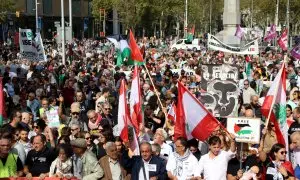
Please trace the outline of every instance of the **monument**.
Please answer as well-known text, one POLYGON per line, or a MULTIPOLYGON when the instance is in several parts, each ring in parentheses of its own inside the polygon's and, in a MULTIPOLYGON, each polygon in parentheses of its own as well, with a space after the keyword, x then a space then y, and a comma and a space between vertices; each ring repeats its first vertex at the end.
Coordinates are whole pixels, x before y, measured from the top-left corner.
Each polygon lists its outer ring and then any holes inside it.
POLYGON ((240 0, 224 0, 224 4, 223 21, 223 31, 219 32, 216 36, 218 38, 223 42, 228 45, 235 46, 240 46, 240 39, 233 35, 235 35, 237 25, 241 23, 240 3, 240 0))

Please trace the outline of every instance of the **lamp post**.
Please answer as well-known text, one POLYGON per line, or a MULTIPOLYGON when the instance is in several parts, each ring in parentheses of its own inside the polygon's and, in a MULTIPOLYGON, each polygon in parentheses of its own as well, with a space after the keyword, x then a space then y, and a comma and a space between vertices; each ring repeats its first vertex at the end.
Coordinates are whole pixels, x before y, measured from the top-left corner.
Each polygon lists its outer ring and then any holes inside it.
POLYGON ((212 0, 210 0, 210 8, 209 19, 210 23, 209 21, 210 25, 209 26, 210 34, 213 32, 211 31, 212 29, 212 0))
POLYGON ((289 0, 287 0, 287 7, 286 14, 286 18, 287 24, 286 22, 287 34, 287 40, 288 44, 287 42, 288 46, 288 48, 290 44, 289 39, 290 30, 289 27, 290 22, 289 21, 290 8, 290 4, 289 0))
POLYGON ((70 32, 71 36, 70 36, 72 40, 73 38, 72 23, 72 0, 69 0, 69 22, 70 32))
POLYGON ((188 5, 188 0, 185 0, 185 15, 184 30, 184 36, 186 37, 187 36, 187 32, 188 20, 187 21, 188 11, 187 13, 188 9, 187 11, 188 5))
POLYGON ((61 0, 61 28, 62 26, 61 30, 62 50, 62 62, 64 66, 65 64, 65 26, 64 11, 64 0, 61 0))
POLYGON ((38 0, 35 0, 35 9, 36 23, 36 33, 39 32, 38 18, 38 3, 39 5, 38 0))

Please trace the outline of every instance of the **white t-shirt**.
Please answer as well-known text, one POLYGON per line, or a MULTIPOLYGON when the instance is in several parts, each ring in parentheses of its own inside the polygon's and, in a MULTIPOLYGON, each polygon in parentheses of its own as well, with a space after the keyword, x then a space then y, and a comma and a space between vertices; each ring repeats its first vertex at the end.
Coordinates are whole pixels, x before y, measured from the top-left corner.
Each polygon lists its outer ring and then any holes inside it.
POLYGON ((164 155, 162 156, 168 155, 169 158, 172 153, 173 153, 172 148, 171 146, 165 143, 163 143, 161 147, 161 153, 159 154, 164 155))
POLYGON ((229 160, 235 157, 235 153, 230 151, 225 151, 221 150, 219 154, 219 155, 212 159, 209 156, 210 152, 207 154, 203 155, 199 161, 199 167, 200 173, 203 173, 204 175, 204 179, 207 180, 226 180, 227 167, 228 165, 229 160))
POLYGON ((175 151, 174 153, 171 154, 169 158, 166 166, 166 170, 171 172, 172 174, 172 175, 176 176, 178 180, 184 180, 188 179, 192 177, 200 176, 199 168, 198 165, 198 161, 196 157, 191 153, 187 159, 185 161, 177 162, 175 157, 174 156, 175 151))

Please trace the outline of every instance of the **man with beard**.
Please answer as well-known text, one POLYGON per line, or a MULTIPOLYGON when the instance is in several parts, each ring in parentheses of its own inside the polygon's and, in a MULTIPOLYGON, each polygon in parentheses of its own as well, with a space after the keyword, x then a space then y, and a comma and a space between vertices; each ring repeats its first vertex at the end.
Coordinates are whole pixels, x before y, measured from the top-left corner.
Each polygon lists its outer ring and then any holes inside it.
POLYGON ((80 114, 80 104, 77 102, 73 103, 72 103, 70 111, 71 111, 70 116, 71 117, 64 115, 62 115, 61 118, 63 122, 66 126, 71 127, 71 125, 75 123, 80 125, 81 130, 84 131, 88 131, 88 127, 86 122, 85 121, 81 119, 80 114))
POLYGON ((252 107, 254 114, 256 118, 261 118, 262 116, 261 110, 261 106, 259 104, 259 97, 257 95, 253 95, 252 97, 251 95, 251 101, 250 103, 252 107))

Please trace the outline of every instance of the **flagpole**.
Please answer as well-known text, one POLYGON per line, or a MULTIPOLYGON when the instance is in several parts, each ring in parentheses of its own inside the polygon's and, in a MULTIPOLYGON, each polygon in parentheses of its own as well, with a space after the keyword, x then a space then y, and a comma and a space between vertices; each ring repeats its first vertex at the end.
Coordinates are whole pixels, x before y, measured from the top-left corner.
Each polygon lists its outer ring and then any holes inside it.
MULTIPOLYGON (((167 114, 168 113, 164 112, 164 106, 163 106, 160 98, 158 94, 154 84, 151 76, 147 67, 145 63, 144 62, 144 66, 146 70, 146 72, 149 77, 151 83, 154 89, 155 95, 157 96, 158 100, 163 112, 165 115, 165 119, 167 119, 167 114)), ((166 120, 165 123, 166 125, 166 120)))
MULTIPOLYGON (((265 127, 267 127, 269 123, 270 117, 273 110, 274 105, 277 97, 279 86, 280 83, 277 83, 275 87, 275 96, 273 97, 271 107, 267 118, 265 123, 265 127)), ((282 73, 286 73, 284 72, 283 71, 284 63, 286 62, 283 62, 282 66, 280 72, 281 70, 281 72, 280 76, 282 73)))

